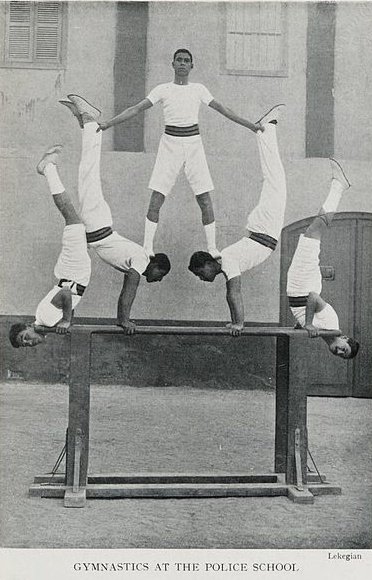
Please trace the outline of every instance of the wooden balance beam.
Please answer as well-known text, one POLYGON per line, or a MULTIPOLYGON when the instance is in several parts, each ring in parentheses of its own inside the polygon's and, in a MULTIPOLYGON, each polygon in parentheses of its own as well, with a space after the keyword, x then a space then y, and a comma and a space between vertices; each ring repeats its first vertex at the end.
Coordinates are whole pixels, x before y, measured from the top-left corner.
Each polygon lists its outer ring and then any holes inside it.
MULTIPOLYGON (((307 361, 301 352, 301 343, 309 339, 306 331, 282 327, 244 327, 241 340, 261 336, 276 337, 276 407, 275 430, 275 474, 173 474, 161 473, 88 475, 90 400, 90 377, 92 336, 98 334, 125 335, 121 327, 109 325, 74 325, 71 329, 71 347, 69 397, 69 414, 66 447, 66 467, 65 476, 53 476, 49 474, 35 477, 34 483, 29 490, 30 496, 51 497, 64 497, 64 507, 85 507, 87 498, 172 498, 205 497, 285 496, 297 503, 313 503, 315 495, 340 494, 341 488, 325 482, 325 477, 307 473, 307 361)), ((135 334, 170 335, 224 336, 229 335, 227 327, 158 326, 137 326, 135 334)), ((320 331, 320 336, 340 336, 340 331, 320 331)), ((45 329, 47 333, 55 329, 45 329)))

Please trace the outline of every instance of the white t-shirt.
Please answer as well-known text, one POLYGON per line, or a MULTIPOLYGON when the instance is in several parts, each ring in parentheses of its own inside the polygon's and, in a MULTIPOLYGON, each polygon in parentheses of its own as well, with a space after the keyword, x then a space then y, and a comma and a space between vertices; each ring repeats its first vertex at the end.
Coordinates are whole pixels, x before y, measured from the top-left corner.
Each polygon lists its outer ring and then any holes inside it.
MULTIPOLYGON (((53 327, 62 319, 63 315, 62 309, 58 308, 52 304, 52 298, 62 289, 58 286, 54 286, 50 292, 41 300, 37 307, 35 317, 35 324, 48 327, 53 327)), ((81 296, 72 293, 72 309, 74 310, 77 305, 81 300, 81 296)))
POLYGON ((243 237, 237 242, 227 247, 221 251, 221 268, 227 279, 229 280, 240 275, 244 272, 258 265, 268 258, 272 253, 271 249, 247 237, 243 237))
POLYGON ((213 99, 213 97, 206 87, 199 83, 189 83, 185 85, 179 85, 172 82, 157 85, 146 97, 154 104, 161 101, 163 108, 165 125, 183 127, 192 125, 198 123, 198 116, 200 105, 203 101, 207 106, 213 99))
MULTIPOLYGON (((327 303, 325 307, 319 312, 315 312, 312 323, 315 328, 326 330, 339 330, 339 320, 337 314, 331 305, 327 303)), ((298 323, 303 327, 305 326, 306 318, 306 306, 299 307, 290 307, 292 313, 298 323)))
POLYGON ((118 270, 125 273, 132 269, 136 270, 140 275, 144 273, 150 261, 142 246, 123 237, 114 231, 112 234, 102 240, 95 242, 89 244, 103 260, 118 270))

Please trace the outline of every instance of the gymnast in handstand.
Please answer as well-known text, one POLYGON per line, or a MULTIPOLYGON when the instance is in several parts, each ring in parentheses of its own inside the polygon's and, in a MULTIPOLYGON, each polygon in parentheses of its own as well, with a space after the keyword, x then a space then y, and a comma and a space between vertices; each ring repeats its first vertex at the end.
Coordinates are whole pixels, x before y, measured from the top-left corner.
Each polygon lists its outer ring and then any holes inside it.
MULTIPOLYGON (((287 274, 287 294, 291 311, 297 322, 296 327, 305 328, 311 338, 318 336, 320 329, 339 330, 339 320, 334 308, 321 297, 322 279, 319 263, 319 258, 322 236, 330 225, 343 195, 349 188, 350 184, 340 164, 335 159, 330 159, 332 178, 329 193, 319 212, 304 233, 300 235, 297 247, 287 274)), ((359 348, 359 344, 355 339, 344 336, 322 336, 332 354, 347 359, 355 357, 359 348)))

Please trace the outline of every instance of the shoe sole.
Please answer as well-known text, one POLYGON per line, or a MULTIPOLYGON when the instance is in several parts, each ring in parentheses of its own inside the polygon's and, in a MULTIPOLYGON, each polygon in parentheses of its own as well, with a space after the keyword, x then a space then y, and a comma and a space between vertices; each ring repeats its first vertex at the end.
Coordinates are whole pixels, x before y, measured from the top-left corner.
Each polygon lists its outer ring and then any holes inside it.
MULTIPOLYGON (((278 104, 269 109, 256 123, 259 123, 266 117, 275 109, 279 107, 283 107, 286 105, 283 103, 279 103, 281 104, 278 104)), ((270 120, 275 120, 274 118, 270 120)))
POLYGON ((98 115, 97 116, 101 115, 101 111, 95 107, 85 99, 79 95, 75 94, 68 94, 67 96, 70 100, 77 108, 80 115, 82 115, 84 113, 91 114, 86 111, 82 113, 79 110, 79 108, 77 104, 73 102, 72 98, 73 99, 76 97, 80 99, 86 103, 92 110, 94 116, 98 115))
POLYGON ((329 160, 333 162, 337 165, 341 172, 345 180, 348 185, 348 187, 351 187, 351 184, 348 179, 342 167, 338 161, 333 158, 330 157, 329 160))
POLYGON ((84 126, 83 121, 81 115, 78 111, 76 105, 70 101, 66 100, 59 100, 59 103, 65 106, 73 115, 78 121, 79 125, 82 130, 84 126))
POLYGON ((59 144, 58 144, 49 148, 43 155, 36 167, 37 172, 43 176, 45 167, 48 163, 49 162, 45 162, 45 158, 49 155, 55 154, 59 154, 60 153, 63 146, 59 144))

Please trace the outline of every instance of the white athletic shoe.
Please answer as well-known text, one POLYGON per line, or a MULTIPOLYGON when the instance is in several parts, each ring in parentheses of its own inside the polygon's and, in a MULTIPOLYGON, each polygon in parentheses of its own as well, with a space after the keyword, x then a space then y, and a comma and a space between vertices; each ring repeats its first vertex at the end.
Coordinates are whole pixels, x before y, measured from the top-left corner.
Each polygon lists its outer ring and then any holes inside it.
POLYGON ((282 113, 285 106, 285 104, 278 104, 273 107, 262 116, 256 123, 260 123, 262 125, 266 124, 272 121, 278 121, 282 113))
POLYGON ((62 150, 63 146, 58 144, 51 147, 45 152, 37 165, 36 169, 39 174, 44 175, 44 171, 46 166, 50 163, 56 165, 58 156, 62 150))
POLYGON ((331 158, 329 158, 330 163, 332 172, 332 179, 335 179, 341 183, 344 187, 346 189, 350 188, 351 185, 344 172, 341 166, 335 159, 331 158))
POLYGON ((100 110, 96 108, 83 98, 78 95, 68 94, 68 99, 75 105, 78 112, 81 116, 85 114, 89 119, 93 121, 97 121, 101 114, 100 110))
POLYGON ((83 122, 81 114, 79 113, 77 108, 75 104, 68 100, 59 100, 59 103, 67 107, 77 119, 79 124, 80 128, 83 128, 83 122))

